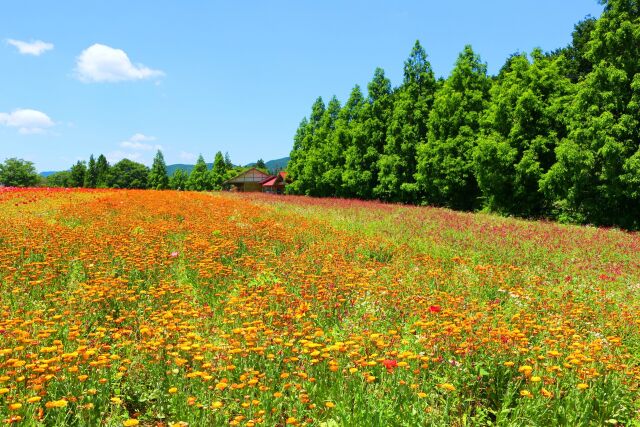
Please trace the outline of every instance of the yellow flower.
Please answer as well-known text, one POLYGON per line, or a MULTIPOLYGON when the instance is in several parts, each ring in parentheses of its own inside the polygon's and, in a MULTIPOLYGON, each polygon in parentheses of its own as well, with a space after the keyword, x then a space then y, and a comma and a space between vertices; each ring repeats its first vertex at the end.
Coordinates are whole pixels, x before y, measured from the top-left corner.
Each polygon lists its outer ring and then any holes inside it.
POLYGON ((443 384, 439 384, 439 387, 445 390, 450 391, 454 391, 457 389, 452 384, 448 383, 441 383, 443 384))
POLYGON ((11 411, 19 410, 23 405, 20 403, 13 403, 8 406, 11 411))
POLYGON ((28 404, 29 403, 35 403, 40 401, 41 399, 42 398, 38 396, 34 396, 27 399, 28 404))
POLYGON ((588 384, 584 383, 581 383, 577 385, 577 388, 580 390, 584 390, 588 388, 589 387, 588 384))
POLYGON ((123 426, 127 427, 132 426, 136 426, 139 424, 139 420, 135 419, 129 419, 123 422, 123 426))
POLYGON ((11 390, 7 388, 0 388, 0 395, 2 395, 7 393, 11 390))
POLYGON ((544 397, 549 398, 553 397, 553 393, 545 388, 542 388, 541 391, 541 393, 544 397))
POLYGON ((418 397, 420 398, 424 398, 428 395, 427 394, 423 392, 421 392, 417 393, 418 397))
POLYGON ((331 408, 335 407, 335 403, 331 402, 332 401, 327 401, 325 404, 325 405, 327 408, 331 408))
POLYGON ((506 361, 508 362, 504 362, 503 365, 507 367, 511 367, 514 366, 515 363, 511 361, 506 361))
POLYGON ((212 408, 215 409, 221 408, 223 405, 224 404, 220 401, 214 401, 211 405, 212 408))
POLYGON ((541 377, 537 376, 532 376, 530 379, 530 381, 536 383, 534 382, 539 382, 541 381, 541 377))
POLYGON ((114 404, 118 405, 122 403, 122 402, 121 398, 117 397, 114 397, 109 400, 114 404))
POLYGON ((521 390, 520 393, 521 396, 524 397, 532 397, 532 393, 530 391, 526 390, 521 390))
POLYGON ((168 389, 168 393, 173 394, 175 394, 177 392, 177 388, 176 387, 172 387, 168 389))
POLYGON ((220 382, 215 385, 216 390, 221 390, 221 391, 227 388, 228 384, 224 382, 220 382))
POLYGON ((51 401, 47 402, 45 405, 46 408, 59 408, 66 407, 68 403, 66 400, 62 399, 61 400, 51 401))

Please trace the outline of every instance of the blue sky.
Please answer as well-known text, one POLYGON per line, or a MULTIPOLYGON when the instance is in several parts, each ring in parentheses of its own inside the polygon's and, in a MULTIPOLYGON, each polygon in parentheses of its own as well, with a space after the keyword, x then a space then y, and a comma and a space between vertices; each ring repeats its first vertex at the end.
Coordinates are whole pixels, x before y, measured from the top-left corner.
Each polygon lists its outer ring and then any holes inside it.
POLYGON ((343 103, 355 83, 365 88, 377 65, 383 68, 395 86, 402 81, 402 66, 416 39, 420 39, 438 76, 447 76, 464 44, 471 44, 487 63, 490 74, 496 73, 511 52, 530 52, 536 46, 548 51, 568 44, 574 24, 587 15, 599 16, 603 7, 595 0, 523 0, 393 1, 371 0, 345 1, 226 1, 110 0, 20 1, 3 3, 0 24, 0 161, 12 156, 33 161, 39 171, 65 169, 78 160, 103 152, 113 163, 124 156, 150 165, 155 149, 161 147, 168 163, 191 163, 200 152, 211 162, 216 151, 228 152, 235 163, 247 163, 262 158, 266 160, 288 156, 296 128, 319 94, 327 101, 334 93, 343 103))

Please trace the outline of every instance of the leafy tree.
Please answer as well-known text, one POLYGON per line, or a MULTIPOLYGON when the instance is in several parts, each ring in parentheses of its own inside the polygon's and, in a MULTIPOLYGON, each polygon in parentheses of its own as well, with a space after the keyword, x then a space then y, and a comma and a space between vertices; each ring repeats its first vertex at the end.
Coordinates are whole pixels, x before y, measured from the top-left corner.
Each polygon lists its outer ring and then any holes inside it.
POLYGON ((565 64, 565 74, 574 84, 582 80, 593 70, 593 64, 587 56, 588 48, 597 20, 592 17, 588 17, 576 25, 572 34, 572 43, 566 48, 559 52, 564 55, 567 60, 565 64))
POLYGON ((202 155, 200 155, 196 163, 189 176, 187 183, 187 189, 194 191, 205 191, 211 189, 211 183, 209 178, 208 169, 207 165, 202 155))
POLYGON ((149 174, 148 183, 149 188, 159 190, 163 190, 169 188, 169 179, 167 173, 167 169, 163 154, 159 149, 156 154, 149 174))
POLYGON ((215 156, 212 168, 209 173, 210 173, 210 181, 213 189, 218 190, 222 189, 222 184, 225 180, 227 169, 227 164, 221 152, 219 150, 215 156))
POLYGON ((319 123, 313 134, 312 143, 307 156, 307 160, 304 166, 304 173, 309 184, 305 192, 306 194, 314 196, 330 196, 336 194, 335 182, 330 181, 328 176, 324 174, 331 168, 331 164, 340 164, 340 153, 333 152, 332 138, 335 128, 335 124, 341 109, 340 104, 335 95, 330 101, 323 113, 319 123))
POLYGON ((260 159, 256 162, 255 167, 258 169, 262 169, 266 170, 267 168, 267 167, 263 159, 260 159))
POLYGON ((593 65, 593 69, 577 86, 577 91, 568 114, 569 126, 569 136, 560 143, 556 150, 557 161, 542 182, 545 193, 552 202, 560 219, 609 225, 619 225, 631 228, 640 226, 640 197, 638 183, 640 179, 640 122, 640 6, 636 0, 610 0, 605 3, 605 11, 595 24, 585 56, 593 65))
POLYGON ((5 160, 3 164, 0 164, 0 184, 12 187, 28 187, 35 186, 39 181, 39 177, 32 162, 21 159, 14 158, 10 158, 5 160))
POLYGON ((187 188, 187 184, 189 176, 183 169, 176 169, 172 176, 170 177, 169 181, 169 185, 171 189, 178 190, 183 190, 187 188))
POLYGON ((70 187, 82 187, 84 186, 87 170, 86 163, 83 161, 79 161, 71 167, 70 172, 69 181, 70 187))
POLYGON ((491 89, 491 102, 483 119, 482 128, 474 154, 475 173, 486 207, 492 210, 519 215, 532 216, 546 213, 546 204, 544 195, 540 189, 540 183, 543 176, 555 162, 554 150, 559 140, 566 136, 567 130, 564 118, 571 93, 571 82, 563 74, 565 60, 561 57, 545 57, 539 49, 532 52, 533 64, 523 55, 511 57, 509 67, 505 67, 491 89))
POLYGON ((103 154, 100 154, 96 162, 96 188, 103 188, 108 186, 110 178, 109 174, 110 170, 110 166, 106 158, 103 154))
POLYGON ((287 192, 294 194, 309 194, 314 186, 315 178, 311 172, 308 162, 310 154, 314 149, 314 144, 318 139, 314 140, 314 135, 319 126, 326 107, 322 98, 318 97, 312 107, 312 111, 308 121, 305 117, 301 122, 294 138, 294 145, 290 157, 290 161, 288 166, 288 170, 292 177, 293 183, 287 187, 287 192))
POLYGON ((87 170, 85 176, 84 188, 96 188, 98 175, 97 172, 97 167, 96 162, 93 155, 91 155, 87 166, 87 170))
POLYGON ((390 122, 385 146, 378 162, 379 173, 378 184, 374 190, 374 195, 384 200, 399 201, 415 201, 415 193, 414 176, 416 172, 416 148, 419 143, 424 143, 426 139, 429 113, 432 106, 436 87, 436 81, 425 51, 417 40, 409 56, 404 65, 404 80, 402 85, 396 93, 393 110, 393 115, 390 122))
POLYGON ((229 170, 233 168, 234 166, 232 162, 228 152, 225 152, 224 159, 226 170, 229 170))
POLYGON ((144 165, 127 159, 123 159, 111 167, 109 173, 108 186, 113 188, 132 189, 146 189, 148 184, 149 168, 144 165))
POLYGON ((51 187, 58 187, 67 188, 71 187, 70 182, 70 171, 61 171, 52 174, 46 177, 46 184, 51 187))
POLYGON ((480 118, 488 104, 490 81, 486 74, 486 66, 474 52, 470 46, 466 46, 458 58, 450 76, 435 96, 433 107, 429 117, 427 142, 418 147, 418 161, 416 181, 427 203, 467 210, 477 207, 480 192, 474 174, 474 166, 473 155, 480 126, 480 118))
POLYGON ((343 183, 345 192, 348 196, 368 199, 373 197, 373 189, 377 182, 377 164, 386 142, 387 129, 392 112, 393 101, 390 81, 385 76, 384 71, 380 68, 376 68, 372 81, 368 85, 368 97, 357 124, 352 127, 352 141, 345 154, 345 166, 343 176, 343 183))

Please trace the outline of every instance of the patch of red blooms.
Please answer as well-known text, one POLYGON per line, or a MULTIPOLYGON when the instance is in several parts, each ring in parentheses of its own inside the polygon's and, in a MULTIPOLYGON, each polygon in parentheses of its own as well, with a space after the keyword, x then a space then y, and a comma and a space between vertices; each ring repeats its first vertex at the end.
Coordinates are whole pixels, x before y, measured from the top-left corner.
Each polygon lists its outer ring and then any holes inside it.
POLYGON ((433 305, 429 307, 429 311, 433 313, 437 313, 442 311, 442 310, 441 306, 437 305, 433 305))
POLYGON ((398 363, 397 360, 391 359, 386 359, 381 363, 384 365, 388 372, 392 372, 393 370, 394 369, 398 367, 398 363))

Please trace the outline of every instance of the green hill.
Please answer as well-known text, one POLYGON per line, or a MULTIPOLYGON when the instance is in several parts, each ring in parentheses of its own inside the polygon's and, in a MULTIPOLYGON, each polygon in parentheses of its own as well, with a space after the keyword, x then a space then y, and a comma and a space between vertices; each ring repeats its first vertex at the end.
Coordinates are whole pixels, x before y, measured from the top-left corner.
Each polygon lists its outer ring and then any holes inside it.
MULTIPOLYGON (((287 165, 289 161, 289 157, 284 157, 282 158, 270 160, 265 163, 267 167, 270 171, 278 171, 286 169, 287 165)), ((167 166, 167 173, 170 177, 176 170, 181 169, 189 174, 194 167, 194 164, 172 164, 167 166)), ((57 172, 55 171, 45 171, 40 173, 41 176, 46 177, 57 172)), ((244 166, 246 167, 250 167, 255 165, 255 163, 251 163, 244 166)), ((212 163, 207 163, 207 166, 210 170, 212 167, 212 163)))

